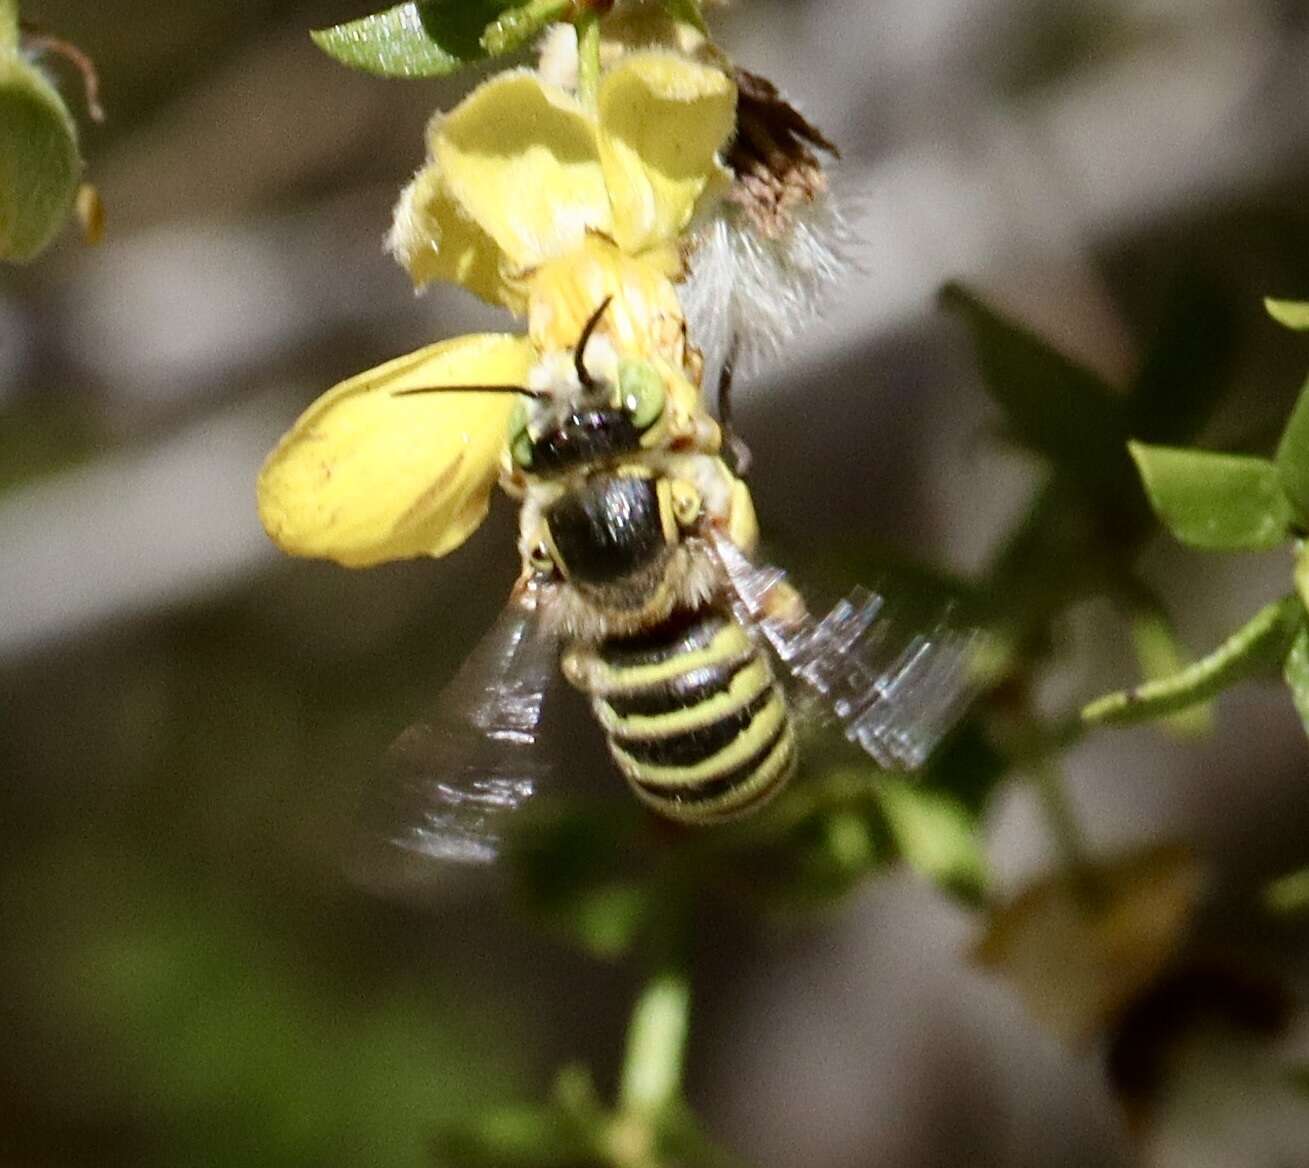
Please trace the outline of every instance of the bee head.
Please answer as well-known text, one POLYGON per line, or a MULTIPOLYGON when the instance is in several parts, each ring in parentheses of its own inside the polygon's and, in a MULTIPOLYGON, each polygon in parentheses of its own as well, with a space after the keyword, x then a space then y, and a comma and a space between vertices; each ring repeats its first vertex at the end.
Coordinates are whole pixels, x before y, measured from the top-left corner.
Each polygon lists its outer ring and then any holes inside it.
POLYGON ((532 400, 523 400, 510 419, 510 454, 516 467, 539 477, 553 477, 581 467, 611 462, 656 444, 664 430, 666 395, 660 372, 648 361, 620 358, 606 337, 591 338, 610 301, 607 297, 587 322, 567 366, 560 359, 555 369, 548 359, 538 367, 538 375, 549 384, 549 391, 532 400))
POLYGON ((655 445, 660 437, 666 397, 659 372, 644 361, 619 361, 616 382, 612 387, 603 382, 595 383, 603 396, 591 391, 581 400, 556 411, 533 402, 533 409, 522 403, 510 421, 510 449, 515 466, 538 477, 554 477, 581 467, 612 462, 655 445))

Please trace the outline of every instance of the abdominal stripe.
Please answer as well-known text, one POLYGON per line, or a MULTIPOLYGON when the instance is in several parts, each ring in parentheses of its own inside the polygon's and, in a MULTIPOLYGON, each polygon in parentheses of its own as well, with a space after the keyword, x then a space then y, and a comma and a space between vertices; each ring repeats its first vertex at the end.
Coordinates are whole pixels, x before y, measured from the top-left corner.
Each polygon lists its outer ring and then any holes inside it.
POLYGON ((693 767, 725 749, 750 727, 756 716, 771 702, 778 700, 774 689, 770 685, 744 707, 704 726, 663 737, 629 738, 617 733, 613 739, 614 744, 636 762, 664 767, 693 767))
POLYGON ((617 638, 576 649, 597 719, 606 730, 614 759, 639 796, 661 813, 682 822, 708 824, 730 818, 765 801, 785 784, 795 766, 795 747, 786 704, 765 655, 727 612, 708 606, 695 613, 679 613, 666 622, 635 637, 617 638))
POLYGON ((751 657, 707 665, 689 671, 662 684, 628 694, 615 694, 607 696, 607 703, 619 718, 665 714, 681 710, 727 692, 737 674, 751 663, 751 657))
POLYGON ((747 760, 723 773, 693 784, 672 786, 638 779, 635 784, 644 793, 657 799, 676 805, 691 805, 707 803, 739 791, 743 794, 741 801, 727 810, 740 810, 756 796, 766 795, 789 775, 790 755, 793 748, 787 723, 783 721, 760 747, 747 760), (778 761, 777 772, 767 787, 758 791, 751 790, 752 781, 774 754, 779 749, 789 756, 778 761))

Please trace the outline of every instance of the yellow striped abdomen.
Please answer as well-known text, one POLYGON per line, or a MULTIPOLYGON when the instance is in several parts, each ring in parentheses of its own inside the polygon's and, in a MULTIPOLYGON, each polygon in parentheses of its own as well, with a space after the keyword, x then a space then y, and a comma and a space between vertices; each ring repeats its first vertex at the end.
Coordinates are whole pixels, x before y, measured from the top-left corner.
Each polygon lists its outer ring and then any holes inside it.
POLYGON ((590 697, 594 714, 604 730, 612 757, 638 796, 659 813, 682 822, 707 825, 755 808, 781 789, 794 769, 795 747, 787 707, 766 658, 730 615, 711 606, 692 614, 680 613, 655 629, 630 638, 613 638, 596 645, 573 644, 565 656, 565 674, 590 697))

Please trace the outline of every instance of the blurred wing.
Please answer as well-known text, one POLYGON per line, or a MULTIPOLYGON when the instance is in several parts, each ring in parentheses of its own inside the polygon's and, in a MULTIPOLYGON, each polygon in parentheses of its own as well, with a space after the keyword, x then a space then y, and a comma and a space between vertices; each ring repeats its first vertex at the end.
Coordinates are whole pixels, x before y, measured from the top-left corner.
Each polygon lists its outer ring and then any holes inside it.
POLYGON ((557 672, 558 649, 554 640, 541 634, 537 621, 538 593, 531 584, 520 589, 438 698, 429 717, 406 730, 388 749, 385 772, 364 806, 365 880, 386 885, 420 883, 434 875, 432 861, 456 865, 487 865, 498 857, 507 823, 551 778, 550 761, 539 748, 545 694, 557 672))
POLYGON ((812 690, 840 722, 845 734, 884 768, 917 769, 961 716, 972 693, 968 670, 975 634, 953 630, 940 621, 930 632, 909 634, 886 614, 883 596, 858 588, 819 621, 810 614, 780 568, 752 563, 731 540, 716 532, 710 539, 729 582, 736 616, 747 626, 760 629, 790 673, 812 690))
POLYGON ((523 386, 534 354, 525 338, 497 333, 459 337, 397 359, 341 383, 312 404, 268 458, 258 483, 259 513, 269 536, 285 551, 296 555, 327 558, 355 568, 397 559, 443 555, 461 544, 483 521, 497 477, 515 395, 491 393, 404 394, 406 390, 452 386, 523 386))

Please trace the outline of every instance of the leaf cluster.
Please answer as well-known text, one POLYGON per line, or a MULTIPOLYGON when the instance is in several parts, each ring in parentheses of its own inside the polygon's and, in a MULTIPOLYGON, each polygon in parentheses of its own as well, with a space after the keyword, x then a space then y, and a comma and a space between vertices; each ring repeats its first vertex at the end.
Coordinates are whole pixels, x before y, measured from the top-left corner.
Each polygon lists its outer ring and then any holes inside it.
MULTIPOLYGON (((1309 385, 1307 381, 1271 459, 1134 442, 1128 446, 1155 514, 1178 540, 1201 551, 1257 552, 1285 545, 1293 548, 1295 592, 1265 607, 1209 655, 1188 667, 1090 703, 1081 713, 1085 725, 1126 724, 1164 717, 1207 700, 1236 682, 1280 667, 1298 710, 1309 731, 1309 562, 1304 543, 1309 521, 1309 385)), ((1309 331, 1309 304, 1268 300, 1269 314, 1290 328, 1309 331)))

